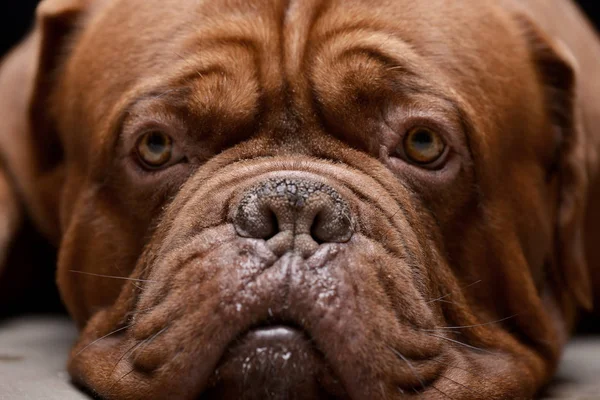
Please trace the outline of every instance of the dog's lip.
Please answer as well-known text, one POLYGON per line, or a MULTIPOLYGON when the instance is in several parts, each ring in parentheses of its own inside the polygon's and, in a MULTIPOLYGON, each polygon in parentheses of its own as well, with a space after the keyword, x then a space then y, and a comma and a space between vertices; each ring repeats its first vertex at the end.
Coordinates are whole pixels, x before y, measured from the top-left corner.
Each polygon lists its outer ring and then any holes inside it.
MULTIPOLYGON (((342 299, 356 299, 352 288, 346 251, 340 252, 336 245, 326 245, 307 261, 293 254, 287 254, 273 262, 273 256, 260 241, 231 238, 216 246, 211 246, 211 241, 200 235, 188 246, 197 252, 201 245, 209 246, 200 258, 190 258, 184 247, 178 249, 180 263, 165 262, 153 270, 162 274, 148 277, 152 280, 136 303, 136 310, 150 310, 136 315, 131 336, 140 343, 144 343, 129 361, 136 374, 118 370, 127 378, 142 377, 154 374, 166 383, 173 379, 167 375, 185 358, 188 365, 187 372, 195 384, 185 390, 186 396, 197 396, 210 388, 211 378, 234 342, 251 329, 262 325, 285 324, 300 328, 315 346, 321 346, 322 359, 316 364, 330 368, 343 384, 342 391, 352 398, 362 399, 380 391, 378 382, 380 377, 373 374, 364 357, 365 349, 382 349, 368 343, 368 337, 357 332, 371 332, 359 327, 367 322, 357 312, 354 300, 344 307, 342 299), (196 285, 190 285, 189 271, 205 272, 200 263, 213 263, 216 259, 229 263, 239 255, 240 248, 259 263, 253 263, 246 261, 231 269, 210 268, 216 273, 208 280, 205 275, 198 275, 198 280, 223 294, 218 297, 204 297, 207 290, 195 290, 196 285), (185 296, 197 296, 203 305, 192 314, 183 313, 173 306, 181 301, 166 301, 157 289, 179 282, 190 289, 185 296), (194 318, 212 323, 198 330, 198 336, 190 340, 190 323, 194 318), (219 271, 232 271, 223 285, 219 271), (199 346, 209 340, 212 346, 199 346)), ((431 366, 426 360, 436 355, 413 351, 406 344, 414 341, 413 326, 409 324, 402 328, 410 335, 398 342, 398 336, 388 343, 388 350, 381 350, 379 364, 391 363, 396 367, 385 380, 390 386, 409 389, 420 384, 413 379, 401 360, 394 356, 393 351, 399 345, 398 351, 421 366, 422 360, 425 375, 430 375, 431 366)), ((233 235, 225 225, 214 232, 221 238, 233 235)), ((181 292, 166 292, 178 299, 181 292)), ((178 389, 166 386, 159 389, 167 391, 178 389)), ((327 387, 326 394, 338 390, 327 387)), ((125 378, 118 383, 125 384, 125 378)))
MULTIPOLYGON (((307 261, 290 255, 258 274, 252 285, 245 285, 245 290, 236 292, 236 296, 228 298, 207 297, 203 306, 197 310, 204 318, 196 321, 212 321, 211 325, 198 330, 198 334, 209 334, 212 345, 206 346, 195 336, 190 336, 190 327, 194 326, 194 317, 188 314, 175 318, 173 309, 156 306, 144 312, 149 304, 142 303, 131 325, 125 326, 85 351, 70 367, 77 381, 104 394, 110 394, 116 385, 132 398, 148 398, 149 393, 161 393, 162 398, 195 398, 210 389, 211 378, 217 368, 223 368, 223 361, 238 339, 254 329, 253 335, 258 341, 293 336, 286 330, 279 330, 278 327, 295 329, 308 338, 307 355, 313 358, 312 364, 327 372, 321 374, 318 379, 312 376, 313 388, 319 395, 308 398, 340 398, 367 399, 380 392, 380 384, 386 384, 396 391, 406 389, 408 394, 420 385, 410 376, 411 371, 406 369, 380 381, 380 376, 371 374, 369 359, 361 356, 368 349, 374 349, 366 340, 367 336, 356 335, 356 326, 366 322, 347 307, 331 306, 323 300, 333 301, 350 292, 350 285, 337 286, 337 295, 331 298, 315 296, 315 280, 306 280, 307 274, 301 277, 296 267, 304 271, 324 274, 345 271, 335 268, 327 256, 322 258, 325 264, 320 270, 319 265, 306 266, 307 261), (82 360, 103 364, 92 370, 85 368, 82 360), (335 311, 335 318, 324 318, 323 310, 335 311), (179 371, 180 384, 174 383, 174 371, 179 371), (221 313, 221 318, 205 319, 206 315, 213 315, 221 313), (111 380, 106 380, 106 371, 110 371, 111 380), (138 382, 147 382, 148 386, 140 387, 138 382), (335 321, 344 321, 345 328, 335 321), (274 296, 277 292, 285 297, 274 296), (183 385, 184 380, 191 384, 183 385)), ((414 359, 412 354, 403 353, 424 376, 433 376, 441 364, 414 359)), ((378 366, 384 367, 384 361, 402 369, 403 361, 394 357, 392 347, 381 352, 378 366)), ((212 279, 209 284, 219 285, 218 280, 212 279)), ((152 283, 146 290, 150 290, 159 283, 152 283)), ((175 302, 165 303, 161 299, 160 304, 180 304, 175 302)))
POLYGON ((233 340, 224 352, 212 376, 200 397, 203 400, 215 398, 239 398, 243 393, 244 399, 263 398, 265 393, 269 393, 270 398, 287 398, 292 394, 297 398, 332 398, 343 399, 349 397, 339 378, 335 375, 323 354, 315 346, 309 335, 294 323, 290 322, 271 325, 263 325, 251 328, 233 340))

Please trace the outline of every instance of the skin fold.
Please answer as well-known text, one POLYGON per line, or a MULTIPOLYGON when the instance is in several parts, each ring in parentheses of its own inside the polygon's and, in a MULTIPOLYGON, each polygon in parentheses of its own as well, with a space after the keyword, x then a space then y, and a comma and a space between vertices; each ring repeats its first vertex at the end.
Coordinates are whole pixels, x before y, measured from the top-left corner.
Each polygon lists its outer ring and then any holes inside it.
POLYGON ((0 280, 4 254, 25 215, 58 251, 57 280, 62 299, 81 331, 67 367, 75 384, 103 399, 315 399, 503 399, 532 398, 552 377, 579 310, 594 305, 597 224, 597 127, 600 122, 600 48, 596 35, 574 5, 567 1, 466 0, 462 1, 354 0, 44 0, 39 6, 34 31, 0 65, 0 280), (407 160, 406 138, 415 126, 439 135, 446 151, 435 166, 407 160), (149 131, 168 136, 173 158, 159 169, 140 162, 140 138, 149 131))

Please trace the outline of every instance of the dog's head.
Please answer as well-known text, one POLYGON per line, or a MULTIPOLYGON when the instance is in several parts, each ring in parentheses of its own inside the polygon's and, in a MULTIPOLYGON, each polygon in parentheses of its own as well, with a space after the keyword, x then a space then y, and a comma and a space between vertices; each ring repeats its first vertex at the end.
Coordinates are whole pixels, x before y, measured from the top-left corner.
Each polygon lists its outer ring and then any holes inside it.
POLYGON ((580 151, 584 144, 574 107, 574 73, 565 56, 525 18, 499 8, 495 2, 401 1, 201 1, 123 0, 107 1, 47 0, 39 7, 37 28, 29 44, 34 63, 26 146, 32 166, 18 181, 34 220, 59 246, 58 281, 64 301, 83 332, 69 359, 73 379, 106 398, 245 398, 299 398, 332 397, 365 399, 420 395, 430 398, 494 398, 531 395, 551 375, 577 305, 590 303, 580 235, 586 180, 580 151))

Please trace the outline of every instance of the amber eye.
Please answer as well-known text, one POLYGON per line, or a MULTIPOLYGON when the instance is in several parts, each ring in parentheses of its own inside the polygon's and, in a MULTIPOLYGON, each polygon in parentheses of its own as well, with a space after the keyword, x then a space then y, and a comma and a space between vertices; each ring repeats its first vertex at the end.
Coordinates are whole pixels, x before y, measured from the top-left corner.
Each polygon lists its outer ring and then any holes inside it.
POLYGON ((418 127, 410 130, 406 135, 403 142, 403 152, 408 160, 409 161, 421 165, 426 165, 431 164, 440 159, 444 154, 446 149, 446 145, 439 134, 427 128, 422 127, 418 127))
POLYGON ((137 146, 137 153, 142 162, 149 168, 159 168, 166 165, 171 160, 173 151, 173 145, 171 137, 164 133, 159 131, 151 131, 142 135, 138 141, 137 146))

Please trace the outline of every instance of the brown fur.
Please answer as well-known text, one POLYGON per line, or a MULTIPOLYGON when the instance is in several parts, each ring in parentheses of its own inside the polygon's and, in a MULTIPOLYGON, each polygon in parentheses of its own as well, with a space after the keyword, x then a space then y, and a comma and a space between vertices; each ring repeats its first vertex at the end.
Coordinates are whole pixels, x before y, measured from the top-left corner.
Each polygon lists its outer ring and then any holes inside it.
POLYGON ((57 277, 62 298, 82 332, 68 362, 72 379, 109 399, 194 398, 207 389, 224 350, 240 333, 270 318, 294 322, 309 334, 351 399, 395 398, 415 388, 424 399, 530 398, 551 378, 579 308, 593 306, 592 286, 588 266, 598 265, 598 163, 600 111, 600 44, 588 24, 571 2, 559 0, 386 1, 374 0, 300 1, 46 0, 40 6, 35 30, 4 62, 0 71, 0 216, 0 259, 25 212, 59 250, 57 277), (241 239, 232 226, 236 205, 245 190, 269 177, 305 177, 333 186, 349 204, 356 233, 348 243, 324 246, 308 259, 292 252, 278 257, 261 240, 241 239), (436 173, 416 167, 388 155, 410 120, 427 120, 443 132, 453 151, 446 167, 436 173), (145 173, 134 163, 129 150, 140 128, 150 123, 167 128, 190 161, 159 172, 145 173), (445 326, 468 326, 455 335, 445 326), (107 279, 98 275, 128 277, 134 280, 107 279))

